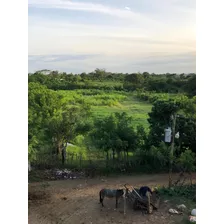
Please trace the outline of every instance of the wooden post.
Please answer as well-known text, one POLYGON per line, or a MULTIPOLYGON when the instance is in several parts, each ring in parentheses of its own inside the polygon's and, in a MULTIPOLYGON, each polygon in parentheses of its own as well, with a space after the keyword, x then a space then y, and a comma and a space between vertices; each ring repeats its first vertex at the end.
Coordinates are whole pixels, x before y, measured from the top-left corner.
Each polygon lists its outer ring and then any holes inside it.
POLYGON ((176 114, 173 115, 172 128, 172 138, 171 147, 170 156, 170 160, 169 175, 169 187, 173 186, 172 185, 172 174, 173 158, 174 148, 175 134, 176 118, 176 114))
POLYGON ((134 187, 131 186, 132 190, 140 197, 138 198, 142 198, 137 192, 134 188, 134 187))
POLYGON ((124 189, 124 195, 123 193, 124 203, 124 215, 126 215, 126 189, 124 189))
POLYGON ((152 213, 150 211, 150 195, 148 191, 146 192, 146 196, 148 199, 147 210, 148 214, 152 213))

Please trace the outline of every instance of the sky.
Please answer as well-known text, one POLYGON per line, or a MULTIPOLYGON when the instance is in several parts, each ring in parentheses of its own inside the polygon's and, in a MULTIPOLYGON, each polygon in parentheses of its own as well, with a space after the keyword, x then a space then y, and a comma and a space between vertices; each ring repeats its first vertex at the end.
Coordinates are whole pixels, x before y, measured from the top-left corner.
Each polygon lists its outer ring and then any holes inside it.
POLYGON ((34 72, 42 69, 57 70, 61 72, 69 72, 76 73, 89 72, 93 71, 97 68, 104 69, 109 72, 121 72, 125 73, 140 72, 146 71, 152 73, 196 73, 196 17, 195 0, 78 0, 28 0, 28 58, 29 72, 34 72))

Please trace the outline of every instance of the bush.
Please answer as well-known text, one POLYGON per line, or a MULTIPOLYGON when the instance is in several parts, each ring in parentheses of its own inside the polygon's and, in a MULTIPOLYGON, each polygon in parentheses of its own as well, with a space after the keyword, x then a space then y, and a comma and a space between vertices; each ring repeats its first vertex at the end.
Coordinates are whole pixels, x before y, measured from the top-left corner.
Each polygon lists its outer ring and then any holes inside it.
POLYGON ((190 185, 176 186, 169 188, 163 187, 159 187, 158 190, 161 195, 175 196, 180 197, 184 197, 191 200, 195 202, 196 200, 196 184, 194 184, 190 185))
POLYGON ((194 172, 196 167, 195 165, 196 159, 196 155, 190 150, 189 149, 185 150, 185 151, 181 153, 180 157, 177 159, 177 163, 180 168, 181 166, 181 169, 185 172, 194 172))

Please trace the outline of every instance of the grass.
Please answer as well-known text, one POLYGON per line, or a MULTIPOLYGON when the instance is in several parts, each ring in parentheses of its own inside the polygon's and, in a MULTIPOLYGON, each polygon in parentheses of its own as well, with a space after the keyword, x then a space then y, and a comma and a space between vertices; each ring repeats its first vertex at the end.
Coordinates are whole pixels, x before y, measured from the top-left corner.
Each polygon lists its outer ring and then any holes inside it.
POLYGON ((162 202, 163 201, 168 200, 167 204, 168 208, 170 208, 177 209, 177 205, 183 204, 186 206, 186 210, 184 211, 182 216, 174 216, 174 223, 179 224, 186 224, 191 223, 189 220, 189 216, 191 213, 192 209, 196 208, 196 184, 192 185, 176 186, 171 188, 165 187, 158 187, 158 190, 160 194, 162 202))
POLYGON ((178 220, 176 223, 186 224, 191 223, 188 219, 189 216, 192 210, 192 209, 196 208, 196 183, 195 185, 191 185, 177 186, 170 188, 163 187, 159 187, 158 190, 160 194, 163 201, 168 200, 171 207, 175 209, 177 205, 184 204, 187 208, 185 212, 184 210, 182 221, 178 220))
POLYGON ((28 175, 28 181, 29 183, 36 182, 42 182, 47 180, 47 178, 43 171, 39 170, 33 170, 29 172, 28 175))
POLYGON ((153 106, 145 102, 141 102, 136 98, 135 97, 130 95, 124 100, 117 105, 115 106, 93 106, 93 113, 95 117, 102 118, 108 116, 112 113, 118 112, 123 113, 121 112, 126 112, 128 115, 133 117, 133 126, 142 125, 146 128, 148 128, 148 123, 147 118, 148 120, 148 113, 151 111, 152 107, 153 106))
POLYGON ((74 101, 80 103, 80 104, 84 102, 92 106, 93 116, 99 118, 103 118, 110 115, 111 113, 120 112, 126 112, 128 115, 133 117, 133 126, 142 125, 146 128, 148 128, 148 113, 152 110, 152 105, 147 102, 141 101, 136 97, 133 94, 120 91, 115 91, 93 90, 89 89, 85 90, 80 89, 75 91, 67 90, 61 90, 57 92, 62 95, 66 101, 74 101))

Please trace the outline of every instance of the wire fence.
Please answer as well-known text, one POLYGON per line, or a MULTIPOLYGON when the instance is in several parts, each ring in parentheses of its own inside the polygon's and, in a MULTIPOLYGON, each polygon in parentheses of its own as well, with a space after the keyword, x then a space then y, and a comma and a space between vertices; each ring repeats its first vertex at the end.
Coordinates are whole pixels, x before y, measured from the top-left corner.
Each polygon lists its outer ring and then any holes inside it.
POLYGON ((152 173, 156 171, 159 172, 167 171, 168 167, 168 163, 160 163, 160 161, 152 158, 146 155, 142 155, 134 154, 128 157, 123 154, 118 155, 120 156, 113 157, 112 153, 107 154, 103 154, 91 155, 86 158, 82 154, 74 153, 67 153, 65 162, 66 163, 62 164, 61 155, 54 155, 50 153, 38 153, 35 159, 30 163, 34 169, 47 169, 62 168, 66 168, 80 170, 87 172, 104 173, 104 174, 111 173, 132 173, 137 172, 135 173, 141 172, 152 173))

